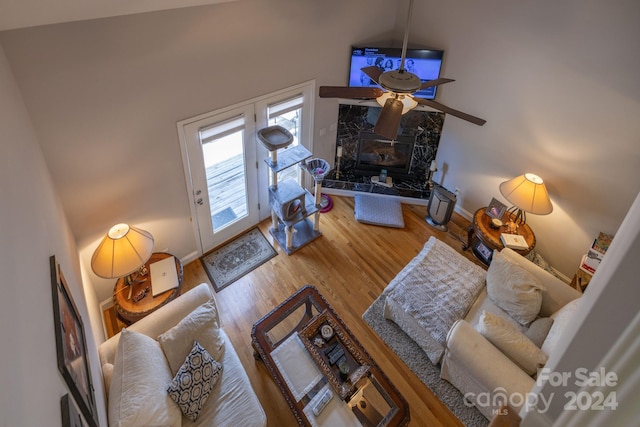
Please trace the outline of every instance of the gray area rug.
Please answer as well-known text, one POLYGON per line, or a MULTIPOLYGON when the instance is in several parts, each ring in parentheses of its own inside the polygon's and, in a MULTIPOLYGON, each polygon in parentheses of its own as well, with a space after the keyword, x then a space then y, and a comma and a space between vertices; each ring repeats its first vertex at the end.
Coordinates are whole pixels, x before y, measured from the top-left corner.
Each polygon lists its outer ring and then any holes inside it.
POLYGON ((207 254, 203 255, 200 259, 215 290, 218 292, 229 285, 275 256, 278 253, 260 231, 259 229, 255 228, 242 235, 221 247, 207 254))
POLYGON ((432 364, 422 349, 392 321, 385 319, 383 315, 384 305, 384 296, 379 296, 362 316, 363 320, 379 335, 400 358, 420 379, 452 412, 466 427, 484 427, 488 426, 488 420, 474 407, 464 405, 463 395, 453 386, 448 382, 440 378, 440 368, 432 364))

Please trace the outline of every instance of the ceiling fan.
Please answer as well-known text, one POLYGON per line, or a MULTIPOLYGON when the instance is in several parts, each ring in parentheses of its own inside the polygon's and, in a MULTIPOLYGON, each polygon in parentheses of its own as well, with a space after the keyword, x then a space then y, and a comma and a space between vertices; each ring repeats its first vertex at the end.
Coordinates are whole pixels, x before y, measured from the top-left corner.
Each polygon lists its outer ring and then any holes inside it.
POLYGON ((433 100, 413 96, 417 91, 454 81, 453 79, 441 78, 422 82, 418 76, 408 71, 404 68, 408 39, 410 22, 414 0, 410 0, 409 8, 403 43, 400 66, 396 70, 384 71, 375 65, 360 69, 381 87, 355 87, 321 86, 319 90, 319 97, 327 98, 376 99, 382 109, 374 127, 374 132, 381 136, 392 140, 396 139, 402 115, 419 105, 425 105, 442 112, 447 113, 477 125, 482 126, 486 121, 482 119, 446 106, 433 100))

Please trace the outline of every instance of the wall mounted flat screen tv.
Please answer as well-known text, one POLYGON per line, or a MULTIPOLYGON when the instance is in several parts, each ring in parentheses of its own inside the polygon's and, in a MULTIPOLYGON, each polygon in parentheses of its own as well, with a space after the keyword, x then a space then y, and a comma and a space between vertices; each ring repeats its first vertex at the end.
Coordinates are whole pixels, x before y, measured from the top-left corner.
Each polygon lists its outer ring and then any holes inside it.
MULTIPOLYGON (((398 48, 358 47, 352 47, 350 65, 349 86, 356 87, 360 87, 377 86, 371 79, 361 71, 362 68, 374 65, 380 67, 383 71, 387 71, 399 68, 401 59, 402 49, 398 48)), ((440 50, 422 49, 407 49, 405 61, 405 69, 417 75, 422 82, 439 78, 443 59, 444 51, 440 50)), ((416 96, 428 99, 434 99, 436 94, 436 87, 430 87, 415 93, 416 96)))

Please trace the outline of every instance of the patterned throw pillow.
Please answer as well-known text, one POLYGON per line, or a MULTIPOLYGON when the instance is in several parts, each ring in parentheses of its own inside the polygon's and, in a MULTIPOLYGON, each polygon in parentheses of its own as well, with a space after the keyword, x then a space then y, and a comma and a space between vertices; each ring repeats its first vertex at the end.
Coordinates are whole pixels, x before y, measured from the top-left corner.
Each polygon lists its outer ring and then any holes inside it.
POLYGON ((170 396, 179 406, 186 417, 192 421, 196 421, 205 402, 211 391, 219 380, 223 368, 221 364, 214 359, 196 340, 191 351, 173 379, 167 390, 170 396))

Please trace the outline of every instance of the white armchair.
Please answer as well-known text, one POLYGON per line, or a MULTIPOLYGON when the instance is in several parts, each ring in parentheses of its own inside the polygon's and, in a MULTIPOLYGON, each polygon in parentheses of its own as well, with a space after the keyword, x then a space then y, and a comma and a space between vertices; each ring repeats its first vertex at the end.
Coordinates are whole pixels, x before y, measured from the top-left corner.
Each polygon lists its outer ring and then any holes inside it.
MULTIPOLYGON (((535 380, 475 329, 484 310, 502 317, 510 316, 489 298, 485 287, 470 309, 466 317, 453 325, 448 334, 445 354, 442 360, 441 377, 447 380, 460 390, 467 399, 475 404, 485 417, 490 418, 505 400, 493 399, 496 394, 502 394, 507 397, 519 392, 523 397, 534 387, 535 380)), ((554 317, 554 321, 541 349, 548 354, 553 353, 553 348, 566 323, 570 318, 567 312, 572 311, 567 304, 581 296, 579 292, 510 249, 505 249, 501 252, 507 259, 516 263, 535 276, 545 288, 542 294, 542 301, 539 317, 554 317)), ((519 411, 522 405, 515 404, 513 408, 519 411)), ((571 309, 577 304, 571 304, 571 309)))

